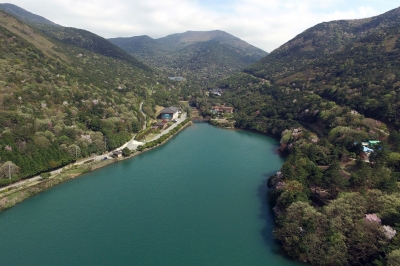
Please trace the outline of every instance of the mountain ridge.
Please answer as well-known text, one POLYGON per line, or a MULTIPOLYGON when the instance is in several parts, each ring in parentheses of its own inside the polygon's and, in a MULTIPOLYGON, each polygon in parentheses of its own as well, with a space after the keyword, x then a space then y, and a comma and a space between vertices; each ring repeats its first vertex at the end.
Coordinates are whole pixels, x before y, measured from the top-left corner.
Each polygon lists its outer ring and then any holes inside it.
POLYGON ((114 38, 108 39, 113 43, 140 60, 150 65, 163 71, 164 75, 175 76, 181 76, 185 77, 187 81, 182 86, 189 91, 193 92, 202 88, 212 87, 216 81, 233 73, 242 69, 266 55, 267 53, 228 33, 218 30, 212 31, 189 31, 182 33, 172 34, 161 38, 155 39, 148 36, 140 36, 125 38, 114 38), (202 63, 196 68, 193 63, 199 61, 200 57, 202 63), (215 52, 211 58, 209 53, 218 49, 219 53, 215 52), (202 47, 208 47, 208 49, 202 49, 202 47), (207 58, 206 62, 203 60, 207 58))
POLYGON ((41 16, 32 13, 28 11, 13 4, 7 3, 1 4, 0 2, 0 10, 2 10, 7 13, 16 17, 23 21, 28 23, 39 24, 46 24, 50 25, 59 26, 59 25, 41 16))
POLYGON ((2 10, 6 13, 13 16, 22 21, 44 32, 46 36, 56 39, 65 43, 69 43, 105 56, 110 56, 122 60, 126 60, 142 68, 146 68, 150 71, 149 67, 131 56, 123 50, 116 46, 111 44, 107 39, 92 33, 86 30, 69 27, 64 27, 54 23, 42 17, 32 13, 12 4, 0 4, 0 10, 2 10))
POLYGON ((317 59, 339 51, 352 42, 382 28, 386 28, 400 23, 400 7, 380 15, 365 19, 345 20, 340 20, 320 23, 304 31, 293 38, 273 51, 268 55, 254 64, 245 69, 246 71, 258 77, 273 79, 287 75, 296 71, 317 59))
POLYGON ((174 50, 199 42, 203 42, 212 40, 227 44, 239 49, 252 51, 253 54, 258 57, 266 54, 266 52, 226 32, 219 30, 214 30, 210 31, 188 31, 181 33, 177 33, 168 35, 164 37, 154 39, 146 35, 140 36, 111 38, 107 39, 115 44, 120 45, 124 45, 124 47, 129 44, 135 44, 136 40, 141 39, 145 37, 151 40, 164 45, 167 49, 174 50))

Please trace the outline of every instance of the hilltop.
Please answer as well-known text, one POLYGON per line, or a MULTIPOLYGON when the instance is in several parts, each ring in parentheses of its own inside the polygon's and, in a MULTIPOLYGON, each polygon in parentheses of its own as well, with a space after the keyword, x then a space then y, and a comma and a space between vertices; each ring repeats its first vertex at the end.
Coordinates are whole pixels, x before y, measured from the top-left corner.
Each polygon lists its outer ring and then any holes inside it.
POLYGON ((113 38, 108 40, 144 62, 163 71, 166 75, 173 76, 184 76, 188 81, 187 86, 192 86, 197 89, 213 85, 214 82, 229 75, 241 70, 252 63, 260 59, 267 54, 267 53, 230 34, 219 30, 213 31, 190 31, 183 33, 174 34, 158 39, 153 39, 148 36, 141 36, 126 38, 113 38))
POLYGON ((365 115, 384 121, 397 128, 400 128, 400 119, 395 114, 399 108, 396 91, 398 87, 399 77, 398 59, 400 55, 399 46, 400 7, 376 17, 358 20, 337 21, 322 23, 303 32, 261 60, 249 67, 241 74, 253 78, 264 80, 270 84, 288 90, 301 90, 300 94, 314 93, 327 100, 334 100, 337 104, 345 105, 365 115))
POLYGON ((257 77, 272 79, 276 80, 289 75, 297 71, 319 59, 322 59, 327 56, 345 49, 347 45, 351 44, 375 32, 389 28, 398 25, 400 21, 398 8, 381 15, 371 18, 352 20, 343 20, 321 23, 301 33, 256 63, 246 69, 246 71, 257 77))
POLYGON ((49 25, 58 26, 57 24, 41 16, 32 13, 15 5, 7 3, 1 4, 0 2, 0 10, 3 10, 4 12, 13 16, 24 22, 34 24, 44 24, 49 25))

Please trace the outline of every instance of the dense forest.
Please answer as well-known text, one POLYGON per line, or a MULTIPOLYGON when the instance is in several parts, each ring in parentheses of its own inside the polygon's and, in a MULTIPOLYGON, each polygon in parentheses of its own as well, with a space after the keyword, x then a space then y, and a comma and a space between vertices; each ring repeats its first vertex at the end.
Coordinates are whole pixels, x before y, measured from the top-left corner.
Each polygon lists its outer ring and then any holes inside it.
POLYGON ((280 139, 280 150, 288 156, 280 171, 269 180, 271 191, 269 199, 276 215, 276 225, 275 236, 288 256, 317 265, 399 265, 400 261, 400 155, 399 110, 397 93, 399 88, 399 8, 377 17, 351 21, 337 21, 319 24, 299 35, 244 71, 233 75, 219 82, 219 87, 225 91, 219 99, 212 98, 210 102, 218 101, 234 107, 237 127, 264 133, 280 139))
POLYGON ((5 13, 0 12, 0 96, 0 185, 4 185, 39 173, 60 167, 77 159, 117 148, 130 139, 133 133, 138 132, 145 121, 139 109, 140 102, 146 100, 144 108, 150 115, 154 113, 156 105, 170 105, 178 102, 178 97, 173 91, 173 87, 166 78, 160 77, 158 73, 140 62, 106 40, 86 31, 45 24, 37 26, 26 24, 5 13), (51 26, 52 34, 47 34, 51 26))
MULTIPOLYGON (((146 101, 143 108, 148 115, 154 115, 156 106, 178 104, 178 94, 206 112, 211 105, 223 104, 234 107, 235 126, 280 138, 280 149, 287 157, 280 171, 269 179, 270 192, 269 199, 276 216, 275 236, 286 253, 293 258, 317 265, 400 265, 400 115, 399 94, 400 8, 372 18, 321 23, 300 34, 245 70, 218 81, 223 96, 217 96, 200 91, 195 85, 204 78, 218 79, 228 71, 211 75, 206 71, 224 68, 224 61, 234 65, 247 60, 243 55, 247 53, 226 43, 209 40, 198 45, 195 35, 191 34, 192 42, 178 48, 188 56, 165 58, 177 74, 183 73, 182 66, 199 73, 198 79, 187 80, 177 85, 102 38, 86 31, 62 27, 18 10, 21 21, 0 11, 0 143, 0 185, 4 185, 66 164, 80 158, 115 148, 130 139, 133 133, 138 132, 145 121, 139 109, 140 102, 146 101), (209 64, 218 54, 221 62, 209 64)), ((155 51, 158 46, 152 39, 140 37, 139 44, 155 51)), ((175 35, 162 40, 169 45, 183 36, 175 35)), ((161 139, 140 148, 151 147, 160 144, 161 139)))

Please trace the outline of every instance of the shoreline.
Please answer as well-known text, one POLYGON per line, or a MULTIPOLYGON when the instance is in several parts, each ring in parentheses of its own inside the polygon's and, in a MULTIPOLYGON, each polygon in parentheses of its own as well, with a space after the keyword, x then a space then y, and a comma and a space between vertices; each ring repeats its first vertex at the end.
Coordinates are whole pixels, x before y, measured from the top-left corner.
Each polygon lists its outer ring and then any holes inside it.
POLYGON ((171 135, 164 141, 153 147, 145 149, 142 151, 136 151, 131 155, 127 157, 117 158, 99 161, 95 161, 90 163, 79 165, 75 165, 74 163, 64 167, 62 171, 47 178, 37 178, 29 183, 23 183, 20 185, 15 186, 14 184, 4 188, 0 195, 0 212, 10 208, 23 201, 52 187, 62 183, 68 180, 74 179, 84 174, 104 167, 111 164, 125 160, 130 159, 134 157, 163 145, 187 127, 194 124, 190 121, 181 127, 176 133, 171 135))

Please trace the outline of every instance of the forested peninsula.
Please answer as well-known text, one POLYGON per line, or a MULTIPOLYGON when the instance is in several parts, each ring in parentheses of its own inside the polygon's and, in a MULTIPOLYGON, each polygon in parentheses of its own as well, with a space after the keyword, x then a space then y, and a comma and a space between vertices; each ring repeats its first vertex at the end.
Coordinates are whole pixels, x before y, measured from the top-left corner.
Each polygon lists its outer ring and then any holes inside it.
POLYGON ((235 126, 274 136, 280 139, 280 150, 288 155, 281 170, 268 181, 272 189, 269 199, 276 216, 275 236, 290 257, 317 265, 400 265, 400 135, 399 131, 400 91, 400 30, 400 8, 376 17, 360 20, 336 21, 318 24, 297 36, 242 72, 220 81, 218 86, 225 91, 220 99, 213 96, 214 105, 217 100, 235 107, 235 126))

